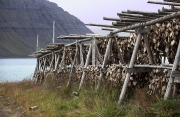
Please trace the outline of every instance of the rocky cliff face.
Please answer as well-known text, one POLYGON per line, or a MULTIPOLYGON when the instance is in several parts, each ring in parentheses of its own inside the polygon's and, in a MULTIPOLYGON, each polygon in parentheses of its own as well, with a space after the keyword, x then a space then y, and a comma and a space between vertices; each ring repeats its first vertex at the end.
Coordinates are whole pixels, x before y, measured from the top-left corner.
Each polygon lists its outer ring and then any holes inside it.
MULTIPOLYGON (((57 6, 57 4, 50 2, 46 0, 0 0, 0 57, 27 57, 27 55, 36 50, 36 39, 37 33, 39 36, 39 43, 41 47, 46 47, 46 45, 52 42, 52 35, 53 31, 52 26, 54 20, 56 22, 55 27, 56 27, 55 36, 56 37, 60 35, 77 34, 81 34, 92 33, 79 19, 65 11, 61 8, 57 6)), ((71 41, 69 40, 65 41, 61 40, 61 42, 67 43, 71 41)), ((54 41, 59 42, 57 39, 54 41)))

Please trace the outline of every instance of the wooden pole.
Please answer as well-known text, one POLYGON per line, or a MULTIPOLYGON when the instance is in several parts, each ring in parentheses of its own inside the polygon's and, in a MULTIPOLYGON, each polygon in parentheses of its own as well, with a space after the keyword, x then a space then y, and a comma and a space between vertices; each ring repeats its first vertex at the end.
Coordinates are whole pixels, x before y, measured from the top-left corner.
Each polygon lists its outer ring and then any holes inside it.
POLYGON ((146 47, 148 55, 149 61, 150 64, 154 64, 153 56, 149 45, 149 41, 147 37, 147 33, 144 33, 143 35, 144 43, 146 47))
MULTIPOLYGON (((89 50, 87 55, 85 64, 84 68, 88 68, 87 67, 89 63, 89 60, 91 55, 92 49, 92 42, 89 47, 89 50)), ((79 90, 80 90, 84 81, 85 75, 86 75, 86 71, 83 71, 82 77, 79 85, 79 90)))
POLYGON ((97 88, 97 90, 99 90, 101 83, 102 78, 104 74, 102 70, 103 69, 104 69, 109 55, 110 51, 111 44, 112 42, 112 38, 109 38, 109 39, 106 50, 103 62, 101 69, 99 78, 97 88))
POLYGON ((36 85, 37 81, 36 75, 37 73, 39 64, 38 66, 38 59, 37 57, 36 63, 35 72, 34 70, 33 79, 36 81, 34 81, 36 85))
POLYGON ((84 62, 83 53, 83 44, 81 43, 79 43, 80 51, 80 65, 83 66, 84 66, 84 62))
POLYGON ((180 3, 176 3, 166 2, 152 1, 148 1, 148 3, 155 4, 166 5, 179 6, 180 6, 180 3))
MULTIPOLYGON (((141 33, 139 33, 134 47, 133 54, 132 54, 129 66, 129 68, 133 68, 136 58, 138 50, 140 43, 141 37, 142 37, 141 33)), ((122 102, 126 92, 129 81, 130 75, 130 73, 127 73, 126 76, 122 89, 119 99, 118 104, 120 104, 122 102)))
POLYGON ((76 39, 76 51, 75 55, 72 66, 71 67, 69 78, 67 85, 67 87, 69 87, 71 82, 73 69, 74 69, 75 63, 77 64, 77 60, 79 48, 78 50, 79 46, 78 48, 78 41, 76 39))
POLYGON ((97 46, 97 43, 95 46, 96 50, 96 54, 98 59, 101 64, 103 63, 103 60, 101 55, 97 46))
POLYGON ((95 66, 96 64, 96 39, 94 37, 92 40, 92 65, 95 66))
POLYGON ((54 56, 54 52, 52 52, 52 59, 50 65, 50 72, 53 68, 54 56))
POLYGON ((54 71, 57 71, 58 63, 59 63, 60 55, 58 53, 57 57, 58 56, 56 61, 55 62, 55 66, 54 71))
POLYGON ((37 33, 37 49, 36 49, 38 52, 39 48, 39 37, 37 33))
POLYGON ((172 72, 176 71, 178 67, 180 58, 180 39, 179 42, 176 54, 172 69, 169 80, 166 90, 164 97, 165 100, 169 98, 171 91, 174 80, 174 77, 172 77, 172 72))
POLYGON ((173 13, 169 15, 167 15, 163 17, 159 18, 149 21, 141 23, 137 23, 129 26, 117 29, 115 29, 115 30, 110 33, 113 34, 114 34, 125 31, 125 30, 129 30, 137 28, 146 26, 155 24, 156 23, 165 21, 170 19, 175 18, 180 16, 180 10, 179 12, 173 13))
POLYGON ((52 43, 54 43, 55 37, 55 21, 53 21, 53 36, 52 43))
POLYGON ((63 65, 64 67, 64 63, 66 52, 66 48, 65 46, 63 50, 63 54, 60 64, 59 71, 61 72, 63 65))
POLYGON ((124 64, 124 61, 119 47, 117 42, 118 42, 116 37, 115 41, 116 47, 117 45, 118 55, 119 59, 121 64, 124 64))

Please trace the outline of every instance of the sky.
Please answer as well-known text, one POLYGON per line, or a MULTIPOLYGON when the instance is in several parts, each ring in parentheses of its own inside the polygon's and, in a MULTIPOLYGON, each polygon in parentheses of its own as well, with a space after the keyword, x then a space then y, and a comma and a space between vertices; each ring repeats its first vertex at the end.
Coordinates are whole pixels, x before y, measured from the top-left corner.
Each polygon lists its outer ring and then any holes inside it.
MULTIPOLYGON (((48 0, 55 3, 66 11, 80 19, 80 20, 86 24, 90 23, 103 24, 111 24, 112 21, 103 20, 103 17, 109 17, 118 18, 117 13, 122 11, 131 10, 150 11, 155 11, 155 12, 163 7, 163 5, 150 4, 146 2, 149 0, 48 0)), ((164 1, 162 0, 154 0, 157 1, 164 1)), ((94 27, 90 27, 91 29, 94 27)))

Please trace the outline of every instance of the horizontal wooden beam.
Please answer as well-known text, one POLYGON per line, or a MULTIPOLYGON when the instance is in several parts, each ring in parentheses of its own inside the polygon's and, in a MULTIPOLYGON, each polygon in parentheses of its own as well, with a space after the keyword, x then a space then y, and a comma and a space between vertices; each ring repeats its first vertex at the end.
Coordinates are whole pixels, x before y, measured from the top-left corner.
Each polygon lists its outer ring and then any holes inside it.
POLYGON ((148 20, 137 19, 139 18, 135 19, 131 19, 125 18, 120 18, 120 21, 123 22, 131 22, 129 23, 140 22, 146 21, 148 20))
POLYGON ((118 18, 113 18, 107 17, 103 17, 103 20, 107 20, 114 21, 120 21, 120 19, 118 18))
POLYGON ((171 2, 180 3, 180 1, 178 0, 163 0, 166 2, 171 2))
POLYGON ((143 67, 145 68, 139 67, 135 67, 133 68, 126 68, 125 72, 128 73, 134 73, 147 72, 151 72, 152 70, 152 68, 143 67))
POLYGON ((178 12, 180 10, 174 9, 169 9, 162 7, 162 11, 165 12, 178 12))
POLYGON ((180 10, 179 12, 173 13, 169 15, 167 15, 163 17, 152 20, 147 22, 139 23, 125 27, 119 29, 115 29, 115 30, 111 32, 113 34, 125 31, 125 30, 129 30, 141 27, 152 25, 156 23, 157 23, 161 22, 166 21, 173 18, 180 17, 180 10))
POLYGON ((124 18, 134 20, 142 21, 146 21, 154 19, 155 18, 149 18, 137 17, 125 16, 121 16, 121 18, 124 18))
POLYGON ((160 15, 156 12, 151 12, 141 11, 131 10, 127 10, 127 13, 137 14, 146 15, 160 15))
POLYGON ((180 3, 175 3, 169 2, 165 2, 153 1, 148 1, 147 3, 155 4, 166 5, 179 6, 180 6, 180 3))
POLYGON ((158 13, 164 14, 167 15, 173 13, 171 12, 167 12, 160 9, 158 9, 158 13))
POLYGON ((170 77, 171 74, 172 74, 172 77, 180 77, 180 71, 171 71, 170 69, 167 75, 167 77, 170 77), (171 73, 171 72, 173 72, 171 73))
POLYGON ((158 18, 164 16, 164 14, 160 14, 156 12, 150 12, 140 11, 132 10, 128 10, 126 11, 122 11, 122 13, 131 14, 142 15, 147 17, 158 18))
POLYGON ((136 18, 140 18, 145 19, 143 18, 149 19, 153 19, 158 17, 152 16, 145 16, 141 14, 137 14, 123 13, 118 13, 116 14, 120 17, 129 17, 134 18, 132 17, 136 18))
POLYGON ((116 22, 112 22, 112 25, 121 27, 133 24, 129 22, 122 22, 118 21, 116 22))
POLYGON ((77 43, 88 41, 89 41, 93 38, 85 38, 87 39, 79 40, 76 42, 75 42, 65 45, 65 47, 71 46, 76 44, 77 43))
POLYGON ((121 28, 119 26, 109 25, 103 24, 99 24, 89 23, 91 24, 86 24, 84 25, 90 26, 94 26, 103 27, 116 28, 121 28))
MULTIPOLYGON (((172 69, 172 67, 160 65, 152 65, 146 64, 148 65, 145 64, 143 65, 135 65, 132 67, 139 68, 147 68, 160 69, 172 69)), ((120 66, 123 68, 127 68, 127 66, 120 66)))

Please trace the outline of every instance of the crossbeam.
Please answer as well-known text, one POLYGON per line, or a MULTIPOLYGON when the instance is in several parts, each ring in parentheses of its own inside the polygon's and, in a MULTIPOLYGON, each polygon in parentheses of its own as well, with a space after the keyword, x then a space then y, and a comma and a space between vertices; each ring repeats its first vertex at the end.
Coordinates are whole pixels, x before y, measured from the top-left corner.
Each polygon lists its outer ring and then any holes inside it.
POLYGON ((103 27, 107 27, 116 28, 120 28, 120 26, 109 25, 105 24, 100 24, 88 23, 90 24, 86 24, 84 25, 90 26, 94 26, 103 27))
POLYGON ((113 18, 107 17, 103 17, 103 20, 107 20, 114 21, 120 21, 120 19, 118 18, 113 18))
POLYGON ((166 5, 179 6, 180 6, 180 3, 175 3, 169 2, 165 2, 153 1, 148 1, 147 3, 155 4, 166 5))
POLYGON ((152 25, 156 23, 162 22, 170 19, 175 18, 180 16, 180 10, 179 12, 173 13, 169 15, 164 16, 164 17, 159 18, 149 21, 141 23, 136 23, 136 24, 125 27, 118 29, 116 29, 110 33, 113 34, 117 33, 127 30, 129 30, 142 27, 152 25))
POLYGON ((180 3, 180 1, 178 0, 163 0, 167 2, 171 2, 180 3))

